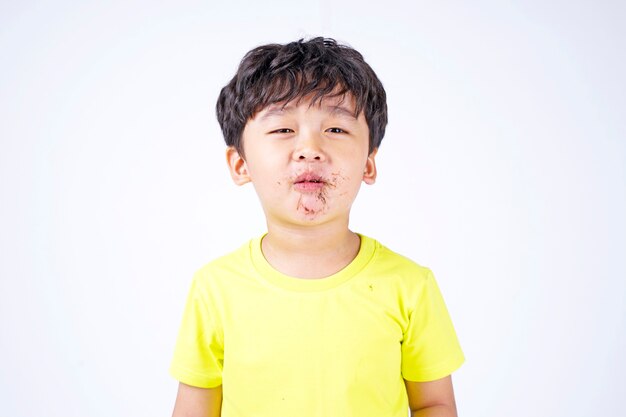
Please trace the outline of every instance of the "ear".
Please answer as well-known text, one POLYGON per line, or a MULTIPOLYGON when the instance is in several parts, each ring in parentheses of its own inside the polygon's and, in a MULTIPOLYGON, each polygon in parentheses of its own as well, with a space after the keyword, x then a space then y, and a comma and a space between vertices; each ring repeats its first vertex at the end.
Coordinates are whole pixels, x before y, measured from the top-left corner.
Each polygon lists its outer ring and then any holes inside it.
POLYGON ((377 172, 375 162, 375 157, 378 149, 376 147, 370 154, 367 159, 365 167, 363 176, 363 180, 366 184, 370 185, 374 184, 377 176, 377 172))
POLYGON ((226 155, 227 163, 229 168, 230 174, 235 184, 240 185, 246 184, 251 181, 246 162, 245 160, 235 148, 231 146, 227 148, 226 155))

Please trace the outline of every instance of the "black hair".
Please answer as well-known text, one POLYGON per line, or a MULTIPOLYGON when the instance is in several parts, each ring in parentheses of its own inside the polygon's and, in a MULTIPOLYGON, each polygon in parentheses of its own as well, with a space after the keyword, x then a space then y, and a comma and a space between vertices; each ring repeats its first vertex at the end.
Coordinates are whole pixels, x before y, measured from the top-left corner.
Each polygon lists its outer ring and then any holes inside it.
POLYGON ((345 96, 349 93, 355 100, 355 117, 363 111, 369 128, 369 152, 379 147, 385 132, 387 121, 386 93, 379 79, 360 53, 351 47, 339 44, 334 39, 319 37, 306 40, 302 39, 284 45, 278 44, 270 44, 257 47, 249 51, 242 60, 234 77, 221 91, 216 106, 217 117, 227 145, 235 147, 243 156, 242 134, 247 121, 266 106, 276 103, 286 103, 312 95, 311 105, 328 96, 345 96))

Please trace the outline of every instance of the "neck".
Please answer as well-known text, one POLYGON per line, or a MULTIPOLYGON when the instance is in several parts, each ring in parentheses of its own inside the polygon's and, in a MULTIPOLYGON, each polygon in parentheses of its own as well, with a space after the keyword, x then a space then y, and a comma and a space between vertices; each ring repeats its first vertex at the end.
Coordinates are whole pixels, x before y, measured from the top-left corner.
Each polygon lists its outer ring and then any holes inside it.
POLYGON ((268 262, 277 270, 292 277, 310 279, 322 278, 332 275, 347 266, 356 256, 360 247, 360 240, 357 234, 350 231, 347 222, 339 228, 336 224, 299 227, 276 225, 268 225, 268 232, 262 242, 263 253, 268 262))

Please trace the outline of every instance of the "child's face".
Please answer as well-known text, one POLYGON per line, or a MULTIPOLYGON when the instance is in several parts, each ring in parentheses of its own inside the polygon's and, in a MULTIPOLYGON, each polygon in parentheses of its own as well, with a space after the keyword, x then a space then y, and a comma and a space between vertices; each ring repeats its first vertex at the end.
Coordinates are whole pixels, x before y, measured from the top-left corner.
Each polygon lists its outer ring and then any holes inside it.
POLYGON ((338 97, 322 99, 320 103, 310 106, 310 101, 304 99, 297 105, 293 102, 286 105, 271 105, 259 112, 246 124, 242 137, 245 160, 233 148, 229 148, 227 156, 232 177, 237 184, 252 182, 259 197, 269 223, 309 225, 324 223, 335 220, 347 222, 351 205, 359 190, 361 182, 373 184, 376 177, 375 152, 369 153, 369 130, 362 111, 358 118, 354 117, 354 101, 349 95, 342 101, 338 97))

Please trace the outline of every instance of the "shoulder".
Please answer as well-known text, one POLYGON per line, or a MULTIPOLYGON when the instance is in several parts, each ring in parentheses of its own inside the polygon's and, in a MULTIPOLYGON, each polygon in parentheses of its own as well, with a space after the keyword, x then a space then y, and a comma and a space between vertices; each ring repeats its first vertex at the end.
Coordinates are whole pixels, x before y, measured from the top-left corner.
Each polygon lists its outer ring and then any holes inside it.
POLYGON ((385 288, 394 299, 404 304, 413 306, 417 302, 429 294, 433 294, 432 289, 437 286, 434 276, 430 268, 420 264, 374 240, 376 245, 375 254, 368 266, 363 272, 361 278, 370 282, 377 282, 381 284, 380 288, 385 288))
POLYGON ((374 242, 375 248, 375 255, 371 266, 377 273, 388 277, 391 276, 414 283, 427 280, 432 279, 432 272, 430 268, 420 264, 405 256, 394 251, 373 238, 364 237, 374 242))
POLYGON ((223 281, 230 281, 233 276, 240 277, 250 275, 250 271, 253 270, 250 253, 251 240, 242 245, 238 248, 226 254, 212 260, 196 270, 193 279, 195 285, 204 286, 217 284, 223 281))

